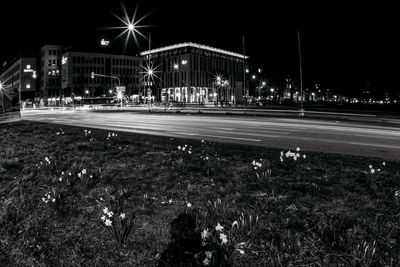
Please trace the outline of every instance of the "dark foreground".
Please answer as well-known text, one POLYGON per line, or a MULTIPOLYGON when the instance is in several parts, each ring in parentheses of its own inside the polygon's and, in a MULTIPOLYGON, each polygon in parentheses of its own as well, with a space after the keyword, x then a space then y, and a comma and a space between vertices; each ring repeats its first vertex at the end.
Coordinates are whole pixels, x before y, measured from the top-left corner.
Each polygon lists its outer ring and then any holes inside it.
MULTIPOLYGON (((281 150, 241 145, 205 143, 201 141, 115 132, 103 130, 27 122, 0 124, 0 265, 55 266, 59 265, 152 266, 302 266, 398 266, 400 262, 400 190, 400 162, 360 157, 298 151, 299 155, 283 153, 281 162, 281 150), (130 232, 122 239, 118 230, 130 232), (209 235, 201 236, 203 229, 208 229, 209 235)), ((295 146, 291 151, 297 153, 295 146)))

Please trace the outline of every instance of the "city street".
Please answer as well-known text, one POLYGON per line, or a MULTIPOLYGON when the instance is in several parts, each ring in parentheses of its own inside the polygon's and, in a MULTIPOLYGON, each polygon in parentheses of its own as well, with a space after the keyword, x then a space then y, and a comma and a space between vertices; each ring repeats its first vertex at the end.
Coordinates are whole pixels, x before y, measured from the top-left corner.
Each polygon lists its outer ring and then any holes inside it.
POLYGON ((27 120, 60 124, 138 133, 142 134, 159 135, 222 142, 252 145, 294 150, 297 146, 305 151, 324 152, 376 157, 384 159, 400 159, 400 128, 394 127, 386 127, 356 122, 324 120, 299 119, 218 115, 180 114, 161 114, 126 112, 98 112, 86 111, 37 110, 22 112, 22 119, 27 120))

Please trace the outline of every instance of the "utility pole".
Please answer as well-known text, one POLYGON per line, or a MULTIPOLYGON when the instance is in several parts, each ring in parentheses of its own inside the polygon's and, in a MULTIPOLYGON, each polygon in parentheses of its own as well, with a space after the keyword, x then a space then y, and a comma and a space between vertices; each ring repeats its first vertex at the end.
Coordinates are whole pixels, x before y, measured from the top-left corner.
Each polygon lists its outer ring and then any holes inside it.
POLYGON ((246 104, 247 100, 246 85, 246 76, 245 55, 245 37, 243 34, 243 85, 244 93, 243 91, 244 97, 243 96, 244 101, 244 112, 246 116, 246 104))
POLYGON ((300 88, 301 100, 301 104, 299 116, 303 117, 304 116, 303 103, 303 85, 302 68, 302 63, 301 52, 300 37, 300 33, 298 29, 297 33, 298 39, 299 58, 299 62, 300 80, 300 88))

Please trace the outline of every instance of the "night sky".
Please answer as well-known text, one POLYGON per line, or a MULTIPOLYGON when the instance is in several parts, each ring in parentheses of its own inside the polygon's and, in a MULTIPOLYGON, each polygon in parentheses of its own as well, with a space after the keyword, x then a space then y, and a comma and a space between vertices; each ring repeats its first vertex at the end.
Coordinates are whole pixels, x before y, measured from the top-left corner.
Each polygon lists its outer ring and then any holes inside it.
MULTIPOLYGON (((301 31, 301 39, 305 86, 309 88, 316 82, 320 83, 322 88, 328 88, 351 95, 366 90, 378 93, 400 91, 398 83, 400 53, 399 30, 400 21, 394 4, 390 5, 378 4, 350 5, 336 1, 304 5, 281 1, 277 4, 265 1, 190 1, 165 1, 160 0, 132 1, 125 0, 124 4, 131 15, 138 4, 138 18, 153 11, 141 24, 154 26, 142 31, 146 36, 151 31, 153 48, 177 43, 190 41, 242 53, 242 35, 246 40, 246 54, 250 56, 252 66, 263 68, 263 76, 274 85, 281 85, 287 74, 296 79, 298 75, 298 59, 297 30, 301 31)), ((65 0, 61 1, 12 1, 1 8, 0 23, 1 35, 0 63, 11 59, 21 52, 38 52, 43 44, 66 44, 78 49, 83 48, 88 50, 99 49, 100 38, 112 39, 118 35, 119 30, 106 30, 102 27, 122 26, 120 22, 111 14, 111 10, 119 15, 123 14, 120 1, 65 0)), ((112 41, 111 48, 112 52, 123 53, 123 38, 112 41)), ((127 49, 127 54, 136 54, 141 51, 131 39, 127 49)), ((139 37, 141 50, 147 49, 148 45, 145 39, 139 37)))

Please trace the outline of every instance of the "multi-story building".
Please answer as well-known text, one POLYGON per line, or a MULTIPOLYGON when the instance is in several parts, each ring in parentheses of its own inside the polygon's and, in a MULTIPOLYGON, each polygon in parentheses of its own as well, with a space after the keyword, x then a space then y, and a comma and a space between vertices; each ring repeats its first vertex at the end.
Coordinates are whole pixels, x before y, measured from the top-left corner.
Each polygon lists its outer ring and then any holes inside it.
POLYGON ((7 103, 8 106, 15 105, 22 100, 22 101, 30 99, 32 101, 35 96, 36 88, 37 66, 37 61, 35 56, 30 55, 28 56, 22 56, 18 57, 12 61, 4 67, 0 75, 0 80, 2 84, 3 93, 0 94, 0 106, 2 102, 3 103, 7 103))
POLYGON ((41 48, 41 52, 40 67, 41 69, 39 77, 40 83, 40 97, 46 98, 60 96, 61 82, 61 56, 63 52, 64 47, 60 45, 46 45, 41 48))
POLYGON ((151 71, 150 75, 145 74, 145 78, 143 90, 145 97, 153 97, 164 102, 175 101, 189 103, 208 103, 212 102, 217 103, 220 101, 234 103, 241 102, 244 96, 248 95, 247 87, 244 86, 245 79, 244 72, 247 56, 232 52, 203 45, 188 42, 159 48, 142 52, 143 59, 148 65, 147 72, 151 71), (147 78, 151 78, 153 76, 154 80, 146 81, 147 78))
POLYGON ((141 82, 140 79, 141 75, 140 68, 142 64, 142 57, 136 56, 118 55, 70 51, 66 51, 61 58, 61 75, 62 79, 61 84, 63 95, 70 96, 73 94, 76 96, 90 96, 94 97, 108 95, 110 90, 119 85, 126 87, 126 94, 130 95, 134 94, 138 94, 141 82), (99 75, 91 77, 92 72, 99 75))

